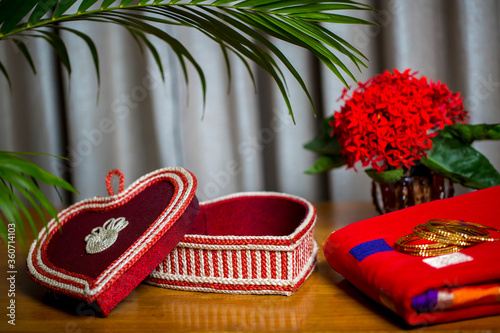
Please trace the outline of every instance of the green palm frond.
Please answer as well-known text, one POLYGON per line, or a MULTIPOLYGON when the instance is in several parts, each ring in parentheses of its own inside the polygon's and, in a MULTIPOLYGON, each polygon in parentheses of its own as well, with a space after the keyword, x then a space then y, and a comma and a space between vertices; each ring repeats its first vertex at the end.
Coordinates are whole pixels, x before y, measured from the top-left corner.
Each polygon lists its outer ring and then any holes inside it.
POLYGON ((57 218, 57 212, 53 206, 39 187, 38 182, 42 182, 49 185, 77 193, 75 189, 68 183, 62 179, 46 171, 34 163, 17 155, 29 153, 19 153, 0 151, 0 213, 0 235, 7 244, 9 236, 13 238, 5 226, 12 226, 15 231, 16 238, 24 249, 25 232, 23 220, 23 215, 31 227, 35 236, 37 235, 37 229, 30 212, 25 203, 29 203, 36 211, 40 216, 42 220, 47 226, 47 221, 42 211, 47 211, 52 218, 57 218))
MULTIPOLYGON (((176 54, 182 67, 187 82, 187 63, 193 65, 200 77, 204 99, 206 94, 206 81, 201 67, 182 43, 161 29, 157 28, 155 24, 179 25, 195 28, 220 45, 229 71, 228 51, 234 52, 244 63, 253 78, 248 61, 254 62, 270 74, 276 83, 293 118, 290 97, 280 65, 290 72, 300 85, 314 107, 310 93, 295 67, 287 58, 266 36, 271 36, 308 50, 323 63, 347 86, 345 75, 355 80, 354 76, 338 56, 344 56, 358 68, 365 67, 366 58, 352 45, 324 27, 319 23, 362 24, 375 24, 358 18, 337 14, 343 10, 375 10, 368 5, 352 1, 274 0, 204 0, 182 1, 142 0, 138 1, 126 0, 26 0, 20 1, 0 0, 0 40, 10 40, 15 43, 34 71, 36 70, 30 54, 22 39, 27 38, 43 38, 50 44, 66 69, 71 73, 71 66, 66 45, 56 31, 63 29, 83 39, 90 49, 99 78, 99 62, 95 45, 90 37, 79 31, 59 24, 63 22, 82 21, 103 22, 117 24, 127 29, 141 46, 145 46, 151 52, 163 76, 161 58, 149 38, 155 36, 169 45, 176 54), (99 9, 94 9, 96 4, 100 4, 99 9)), ((0 61, 0 70, 9 81, 7 70, 0 61)))

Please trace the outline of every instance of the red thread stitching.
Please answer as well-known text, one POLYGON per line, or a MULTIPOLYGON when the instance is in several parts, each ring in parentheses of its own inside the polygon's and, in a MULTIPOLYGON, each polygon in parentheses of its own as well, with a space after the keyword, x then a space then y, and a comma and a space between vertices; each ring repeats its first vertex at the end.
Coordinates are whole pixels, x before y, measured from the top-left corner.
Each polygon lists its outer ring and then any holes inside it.
POLYGON ((210 276, 210 265, 209 260, 208 251, 203 251, 204 262, 204 266, 205 276, 210 276))
POLYGON ((215 277, 219 277, 219 271, 218 260, 217 251, 212 251, 212 256, 214 271, 214 275, 215 277))
POLYGON ((242 270, 242 278, 244 279, 248 279, 248 271, 247 264, 248 266, 247 259, 247 255, 246 251, 241 251, 242 270))
POLYGON ((267 277, 267 273, 266 256, 266 252, 264 251, 260 251, 261 261, 261 275, 263 279, 266 279, 267 277))
POLYGON ((228 278, 229 277, 228 266, 227 251, 222 251, 223 257, 223 264, 224 278, 228 278))
POLYGON ((271 265, 271 278, 273 279, 277 279, 277 275, 276 272, 277 268, 276 263, 276 252, 272 252, 270 253, 271 265))
POLYGON ((255 279, 257 278, 257 268, 256 255, 255 251, 251 251, 251 255, 252 271, 252 278, 255 279))

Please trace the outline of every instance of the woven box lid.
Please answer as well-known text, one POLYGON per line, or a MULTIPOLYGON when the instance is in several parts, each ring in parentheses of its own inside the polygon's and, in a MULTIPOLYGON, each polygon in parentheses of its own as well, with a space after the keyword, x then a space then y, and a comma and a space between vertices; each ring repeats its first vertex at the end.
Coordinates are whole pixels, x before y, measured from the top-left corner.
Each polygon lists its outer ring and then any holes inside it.
POLYGON ((125 189, 123 175, 117 170, 113 170, 108 174, 107 181, 109 197, 97 197, 78 202, 58 214, 60 229, 56 220, 50 221, 47 229, 42 230, 30 249, 27 260, 29 274, 37 282, 51 290, 90 303, 95 301, 101 308, 104 315, 108 315, 115 305, 128 295, 165 257, 177 244, 189 228, 190 223, 198 214, 198 202, 195 196, 196 179, 190 172, 182 168, 167 168, 155 171, 142 177, 125 189), (115 174, 120 177, 120 192, 114 196, 110 181, 115 174))

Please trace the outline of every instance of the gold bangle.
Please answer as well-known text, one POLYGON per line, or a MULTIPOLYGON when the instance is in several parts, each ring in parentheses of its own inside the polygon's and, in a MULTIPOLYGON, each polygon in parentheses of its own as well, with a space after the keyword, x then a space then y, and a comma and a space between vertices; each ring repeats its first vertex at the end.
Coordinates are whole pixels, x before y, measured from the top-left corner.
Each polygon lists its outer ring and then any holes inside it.
POLYGON ((413 228, 414 234, 415 234, 424 239, 444 244, 448 244, 460 246, 468 246, 475 245, 477 242, 468 241, 460 237, 446 237, 432 232, 427 229, 425 224, 421 224, 413 228))
POLYGON ((490 238, 490 231, 494 231, 500 233, 500 229, 470 222, 454 220, 438 219, 432 219, 423 224, 419 224, 413 228, 413 233, 401 237, 396 241, 395 248, 400 252, 411 255, 425 257, 435 256, 457 252, 463 249, 483 242, 500 241, 500 239, 490 238))
POLYGON ((403 251, 403 254, 404 253, 415 256, 425 257, 429 257, 447 254, 454 253, 459 251, 463 249, 465 247, 452 246, 448 246, 448 247, 440 249, 425 250, 415 251, 403 251))
POLYGON ((500 239, 496 238, 491 238, 490 234, 487 230, 495 231, 500 233, 500 230, 496 228, 474 223, 470 222, 452 221, 452 223, 447 224, 445 227, 449 230, 456 233, 465 238, 473 240, 478 240, 484 242, 500 241, 500 239))
POLYGON ((423 239, 417 235, 413 234, 412 234, 401 237, 397 240, 396 245, 401 249, 415 249, 419 250, 424 249, 431 249, 442 248, 447 246, 446 244, 438 243, 410 244, 418 241, 422 241, 423 239))
POLYGON ((459 232, 455 229, 461 230, 465 230, 464 224, 462 226, 459 221, 451 220, 439 220, 435 219, 429 220, 426 224, 426 228, 430 231, 445 237, 449 239, 461 239, 465 241, 482 242, 489 240, 489 232, 485 230, 477 229, 468 228, 469 232, 459 232), (451 227, 454 230, 450 230, 451 227))

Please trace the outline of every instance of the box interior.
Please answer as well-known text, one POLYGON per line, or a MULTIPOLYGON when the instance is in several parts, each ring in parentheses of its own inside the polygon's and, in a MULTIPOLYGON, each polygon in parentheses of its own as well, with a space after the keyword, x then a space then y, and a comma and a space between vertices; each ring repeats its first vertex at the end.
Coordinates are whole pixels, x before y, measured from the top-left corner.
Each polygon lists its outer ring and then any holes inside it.
POLYGON ((307 206, 302 202, 287 198, 260 196, 249 196, 232 198, 204 205, 200 205, 200 211, 187 234, 218 236, 286 236, 292 234, 304 219, 307 214, 307 206))

